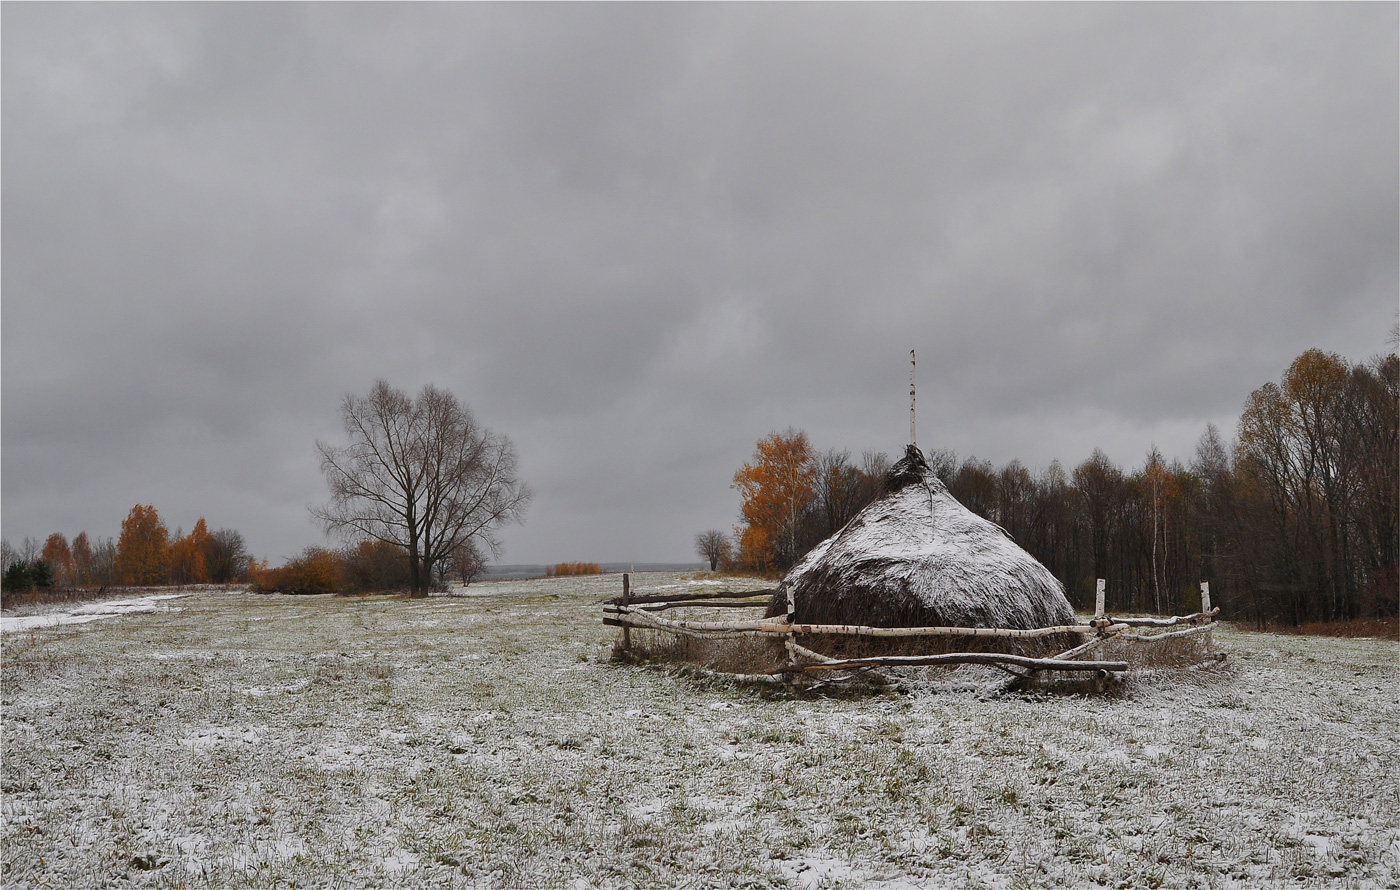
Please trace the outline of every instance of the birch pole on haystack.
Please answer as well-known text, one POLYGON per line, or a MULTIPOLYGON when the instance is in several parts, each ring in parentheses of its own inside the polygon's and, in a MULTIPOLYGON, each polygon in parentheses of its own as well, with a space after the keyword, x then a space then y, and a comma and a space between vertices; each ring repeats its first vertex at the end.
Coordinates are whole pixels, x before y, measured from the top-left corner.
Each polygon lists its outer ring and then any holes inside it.
POLYGON ((915 417, 915 350, 911 349, 910 356, 910 441, 911 445, 917 447, 915 417))
POLYGON ((1097 579, 1096 591, 1095 619, 1104 618, 1105 608, 1105 593, 1106 581, 1103 579, 1097 579))
POLYGON ((1201 600, 1200 612, 1208 616, 1211 611, 1209 584, 1207 581, 1200 582, 1201 600))

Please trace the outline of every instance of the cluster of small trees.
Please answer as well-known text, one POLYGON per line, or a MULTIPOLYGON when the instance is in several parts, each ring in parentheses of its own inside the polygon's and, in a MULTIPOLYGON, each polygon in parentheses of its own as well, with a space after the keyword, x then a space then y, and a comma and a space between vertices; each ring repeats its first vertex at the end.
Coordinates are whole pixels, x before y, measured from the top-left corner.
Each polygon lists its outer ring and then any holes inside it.
POLYGON ((708 530, 696 536, 696 551, 712 567, 768 573, 789 568, 814 545, 835 532, 879 495, 890 464, 888 456, 879 452, 864 452, 859 467, 852 463, 849 450, 814 451, 805 432, 790 429, 782 433, 773 433, 758 442, 753 460, 736 471, 732 486, 741 494, 741 523, 731 539, 719 530, 708 530))
MULTIPOLYGON (((364 540, 339 550, 312 546, 274 570, 255 565, 252 575, 252 588, 255 592, 300 595, 338 593, 358 593, 413 590, 414 579, 408 555, 402 547, 382 541, 364 540)), ((448 558, 435 564, 430 586, 441 589, 454 579, 469 584, 484 570, 485 559, 468 541, 448 558)))
POLYGON ((0 563, 3 567, 4 589, 11 591, 50 587, 135 586, 178 584, 226 583, 247 580, 252 562, 241 534, 232 528, 209 531, 202 516, 188 535, 178 528, 173 537, 153 506, 137 504, 122 523, 120 538, 92 538, 83 530, 70 542, 63 533, 54 532, 41 544, 27 537, 17 551, 6 541, 0 541, 0 563))
POLYGON ((1311 349, 1292 363, 1279 384, 1267 384, 1250 395, 1240 421, 1239 440, 1232 463, 1220 458, 1202 464, 1202 473, 1219 480, 1205 530, 1213 536, 1211 551, 1221 571, 1262 602, 1255 605, 1296 623, 1363 617, 1395 617, 1400 588, 1400 420, 1400 358, 1393 354, 1353 365, 1335 355, 1311 349))
MULTIPOLYGON (((1210 580, 1213 600, 1236 615, 1264 624, 1395 617, 1400 607, 1400 444, 1400 360, 1392 354, 1354 365, 1336 355, 1309 349, 1289 366, 1280 383, 1261 386, 1247 399, 1235 443, 1227 444, 1213 425, 1207 428, 1189 465, 1166 460, 1154 446, 1140 467, 1125 472, 1099 450, 1068 473, 1057 461, 1036 475, 1014 460, 1002 467, 942 450, 930 453, 930 463, 955 497, 974 512, 1002 526, 1065 584, 1072 602, 1081 609, 1092 606, 1095 578, 1109 579, 1114 608, 1159 612, 1191 609, 1198 601, 1198 581, 1210 580)), ((753 462, 734 475, 743 500, 735 547, 721 532, 706 532, 697 539, 697 552, 714 563, 768 572, 784 570, 874 497, 886 462, 870 455, 860 469, 812 452, 804 434, 790 430, 761 440, 753 462), (849 501, 838 496, 848 489, 832 480, 851 481, 849 501)))

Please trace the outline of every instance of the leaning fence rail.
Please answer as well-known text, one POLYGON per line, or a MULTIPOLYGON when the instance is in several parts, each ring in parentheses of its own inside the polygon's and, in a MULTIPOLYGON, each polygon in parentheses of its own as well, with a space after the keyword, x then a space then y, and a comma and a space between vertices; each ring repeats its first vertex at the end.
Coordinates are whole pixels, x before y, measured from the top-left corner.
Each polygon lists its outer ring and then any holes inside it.
MULTIPOLYGON (((1089 623, 1029 629, 966 627, 887 627, 799 623, 791 620, 794 607, 790 593, 785 616, 733 621, 664 618, 655 613, 681 608, 736 609, 769 607, 779 589, 634 595, 631 590, 629 574, 623 574, 623 595, 603 602, 604 624, 623 628, 623 650, 631 650, 631 629, 660 632, 695 639, 716 640, 746 637, 782 637, 788 654, 787 665, 767 676, 786 678, 813 671, 966 664, 988 664, 1024 678, 1041 671, 1096 672, 1100 677, 1129 670, 1127 660, 1089 660, 1080 658, 1110 643, 1157 644, 1210 633, 1219 608, 1211 608, 1208 583, 1201 582, 1201 611, 1171 618, 1108 616, 1104 609, 1105 581, 1098 580, 1095 615, 1089 623), (799 637, 837 636, 875 638, 957 637, 969 638, 1031 639, 1076 633, 1091 639, 1058 654, 1041 658, 994 652, 958 652, 933 655, 891 655, 845 658, 829 657, 797 643, 799 637), (1150 634, 1130 631, 1157 628, 1182 628, 1150 634), (1021 674, 1011 668, 1022 668, 1029 673, 1021 674)), ((1224 654, 1215 653, 1210 660, 1220 661, 1224 654)))

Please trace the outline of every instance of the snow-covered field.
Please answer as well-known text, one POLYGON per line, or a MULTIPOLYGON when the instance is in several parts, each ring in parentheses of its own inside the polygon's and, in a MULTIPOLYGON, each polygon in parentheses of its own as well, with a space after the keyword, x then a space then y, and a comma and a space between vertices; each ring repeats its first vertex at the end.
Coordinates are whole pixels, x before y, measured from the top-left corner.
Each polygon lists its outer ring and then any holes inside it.
MULTIPOLYGON (((5 632, 3 646, 3 886, 610 887, 614 886, 969 887, 1400 887, 1400 690, 1396 643, 1217 632, 1217 644, 1232 653, 1223 670, 1140 675, 1119 696, 980 695, 993 676, 966 668, 918 693, 840 697, 790 696, 652 669, 608 664, 613 630, 601 626, 598 600, 621 592, 618 576, 475 584, 467 595, 433 600, 305 598, 206 592, 158 603, 160 610, 5 632)), ((642 575, 639 588, 689 584, 688 575, 642 575)))

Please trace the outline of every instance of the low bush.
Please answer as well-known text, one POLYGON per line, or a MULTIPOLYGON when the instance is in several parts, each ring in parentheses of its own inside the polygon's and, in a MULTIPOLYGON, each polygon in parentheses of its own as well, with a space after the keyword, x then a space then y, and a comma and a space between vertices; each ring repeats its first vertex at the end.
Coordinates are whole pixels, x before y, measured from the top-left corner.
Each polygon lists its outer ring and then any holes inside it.
POLYGON ((546 577, 558 577, 602 574, 602 569, 597 563, 562 563, 546 567, 546 577))
POLYGON ((280 568, 255 572, 251 589, 259 593, 278 593, 298 595, 337 593, 347 585, 341 556, 327 549, 311 546, 280 568))
POLYGON ((338 555, 348 590, 353 592, 394 591, 408 590, 411 586, 411 572, 407 555, 403 549, 394 545, 377 541, 363 541, 338 555))

